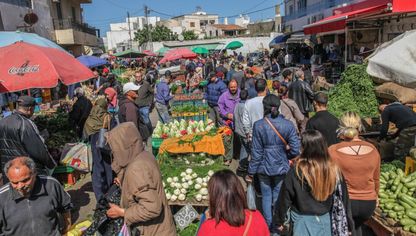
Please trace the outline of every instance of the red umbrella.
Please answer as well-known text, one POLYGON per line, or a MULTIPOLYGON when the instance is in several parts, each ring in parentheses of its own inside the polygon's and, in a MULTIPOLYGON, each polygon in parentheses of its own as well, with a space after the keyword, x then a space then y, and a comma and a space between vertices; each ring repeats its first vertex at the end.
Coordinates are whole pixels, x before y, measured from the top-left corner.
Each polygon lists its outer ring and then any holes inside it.
POLYGON ((66 52, 53 48, 44 47, 24 42, 16 42, 14 44, 0 48, 0 92, 10 92, 19 91, 32 88, 52 88, 57 86, 59 79, 66 85, 69 85, 87 80, 94 77, 92 71, 66 52))
POLYGON ((153 52, 149 50, 145 50, 142 52, 148 56, 156 56, 158 55, 153 52))
POLYGON ((196 58, 197 56, 198 55, 190 50, 191 49, 185 48, 176 48, 178 49, 173 49, 166 52, 165 56, 161 59, 159 63, 165 63, 165 62, 183 58, 189 59, 190 58, 196 58))

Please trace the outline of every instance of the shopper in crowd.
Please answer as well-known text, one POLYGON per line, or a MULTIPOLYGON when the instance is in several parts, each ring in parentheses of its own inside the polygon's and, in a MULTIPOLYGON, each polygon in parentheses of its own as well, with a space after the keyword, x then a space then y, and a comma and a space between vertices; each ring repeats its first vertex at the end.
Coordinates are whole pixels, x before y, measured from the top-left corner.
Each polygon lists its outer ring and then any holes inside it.
POLYGON ((97 95, 98 94, 102 95, 104 92, 102 89, 105 83, 107 83, 107 79, 105 77, 101 76, 97 70, 95 70, 94 72, 93 70, 94 76, 94 80, 93 78, 94 86, 94 91, 97 95))
POLYGON ((28 157, 18 157, 9 161, 3 166, 10 183, 5 185, 0 188, 0 207, 1 211, 0 220, 0 234, 5 236, 20 235, 28 235, 32 236, 41 235, 65 235, 71 226, 71 213, 70 211, 72 207, 71 198, 58 181, 51 177, 37 175, 35 162, 28 157))
POLYGON ((147 127, 149 131, 147 132, 151 133, 153 128, 150 119, 150 111, 154 98, 154 92, 152 87, 150 83, 149 82, 144 80, 143 71, 144 70, 139 70, 135 72, 135 82, 134 82, 139 88, 137 92, 138 96, 135 100, 136 106, 137 104, 139 114, 144 123, 147 127))
MULTIPOLYGON (((51 175, 51 170, 55 168, 56 162, 49 153, 43 139, 40 135, 37 126, 29 119, 33 116, 35 104, 36 105, 34 98, 29 96, 20 96, 17 101, 18 107, 12 114, 0 120, 0 148, 1 166, 4 166, 7 161, 19 156, 29 156, 36 163, 37 173, 45 175, 51 175)), ((6 174, 2 168, 3 183, 7 183, 8 181, 6 174)))
POLYGON ((360 139, 359 134, 362 130, 362 125, 360 116, 353 112, 346 112, 340 119, 339 137, 343 142, 333 145, 329 149, 329 153, 331 157, 339 166, 345 178, 348 188, 351 205, 352 215, 355 227, 353 231, 353 235, 362 236, 361 226, 372 216, 375 209, 380 185, 379 181, 381 160, 378 150, 370 143, 360 139))
POLYGON ((102 89, 104 92, 105 94, 105 90, 108 88, 111 88, 115 90, 117 95, 123 94, 122 93, 122 87, 121 83, 117 80, 115 75, 111 73, 109 73, 105 83, 103 84, 102 89))
POLYGON ((236 80, 237 83, 239 88, 242 89, 244 89, 244 86, 243 81, 245 76, 244 71, 244 66, 241 64, 240 63, 237 67, 237 69, 233 74, 231 78, 232 79, 236 80))
POLYGON ((84 125, 89 115, 92 108, 92 104, 90 100, 84 95, 84 91, 82 88, 78 88, 74 90, 74 95, 77 99, 73 106, 72 105, 72 109, 69 113, 69 121, 72 126, 73 126, 78 138, 82 138, 84 125))
POLYGON ((255 88, 256 80, 254 72, 249 68, 247 68, 245 73, 245 77, 243 81, 244 83, 244 87, 241 89, 245 89, 248 91, 249 95, 249 99, 253 98, 257 96, 257 92, 255 88))
POLYGON ((295 73, 297 80, 290 85, 289 88, 289 98, 294 100, 296 102, 304 116, 308 118, 309 116, 309 112, 312 112, 313 110, 312 102, 314 98, 314 94, 311 87, 308 83, 304 81, 304 73, 302 70, 298 69, 295 73))
POLYGON ((280 100, 276 95, 267 95, 263 100, 264 118, 254 123, 253 132, 252 148, 251 152, 252 158, 249 163, 247 181, 251 181, 256 173, 259 179, 262 197, 262 204, 263 214, 270 230, 272 230, 272 209, 276 204, 282 182, 286 174, 289 170, 289 160, 294 158, 299 155, 300 143, 296 130, 292 123, 279 114, 280 100))
POLYGON ((313 117, 308 120, 306 127, 308 129, 317 130, 324 136, 328 146, 338 143, 337 130, 339 127, 339 120, 327 110, 328 97, 324 92, 320 92, 315 94, 313 103, 316 113, 313 117))
POLYGON ((271 72, 271 76, 273 79, 277 79, 280 73, 280 67, 277 61, 278 60, 274 58, 272 62, 271 70, 272 74, 271 72))
POLYGON ((169 85, 171 81, 172 77, 171 76, 171 71, 167 70, 156 87, 155 106, 159 116, 160 121, 164 123, 168 123, 170 121, 169 108, 169 103, 173 98, 173 97, 170 93, 169 85))
POLYGON ((227 87, 221 78, 220 78, 216 75, 221 73, 214 74, 216 73, 212 73, 208 76, 210 77, 209 83, 207 86, 206 93, 204 94, 204 98, 207 102, 210 109, 209 114, 209 118, 217 124, 219 124, 220 120, 221 120, 219 111, 218 102, 219 98, 223 93, 227 91, 227 87))
POLYGON ((294 100, 288 98, 287 93, 288 89, 285 85, 281 85, 279 88, 279 95, 281 103, 280 110, 283 116, 287 119, 291 121, 295 127, 298 133, 300 133, 305 130, 305 117, 300 110, 298 106, 294 100))
POLYGON ((211 178, 208 183, 209 204, 209 208, 207 212, 207 220, 203 222, 200 229, 199 228, 198 236, 220 236, 224 235, 265 236, 270 235, 266 222, 260 212, 256 210, 249 210, 247 204, 245 192, 241 183, 237 176, 230 170, 225 170, 217 171, 211 178))
POLYGON ((242 121, 243 121, 243 127, 245 135, 246 138, 251 141, 252 133, 253 126, 255 122, 263 118, 263 103, 262 103, 264 98, 267 94, 267 84, 266 80, 262 79, 256 81, 255 87, 257 92, 257 97, 248 100, 245 104, 242 121))
POLYGON ((289 69, 285 69, 284 71, 283 69, 282 76, 282 80, 280 81, 282 85, 284 85, 288 88, 289 88, 292 82, 293 78, 293 74, 291 70, 289 69))
POLYGON ((380 105, 379 109, 381 112, 382 125, 379 139, 386 138, 390 122, 394 124, 398 130, 393 136, 395 138, 397 137, 394 148, 394 158, 398 160, 404 161, 409 152, 410 148, 415 145, 416 127, 416 115, 414 111, 409 107, 402 104, 398 102, 392 102, 394 103, 380 105))
POLYGON ((233 61, 230 65, 230 68, 228 72, 226 78, 225 76, 225 81, 227 85, 228 85, 228 84, 231 80, 234 74, 235 72, 236 74, 236 66, 234 62, 233 61))
POLYGON ((226 69, 224 65, 224 61, 222 58, 219 63, 215 70, 216 73, 221 72, 223 73, 224 78, 226 78, 228 72, 227 67, 226 69))
POLYGON ((92 182, 93 190, 95 194, 97 201, 101 199, 104 194, 105 194, 112 184, 113 178, 111 167, 111 156, 107 153, 102 153, 102 150, 97 146, 97 142, 99 138, 99 133, 100 129, 105 128, 109 129, 111 117, 107 110, 108 104, 106 98, 99 98, 95 103, 85 123, 84 128, 84 133, 90 140, 93 163, 92 168, 92 182))
POLYGON ((238 104, 236 106, 234 110, 234 116, 233 114, 235 135, 234 137, 238 139, 241 146, 240 147, 239 165, 236 171, 237 175, 244 177, 247 173, 248 165, 248 158, 250 153, 249 142, 247 139, 243 126, 243 116, 245 105, 245 103, 248 97, 248 93, 247 90, 241 90, 240 93, 240 100, 238 104))
POLYGON ((142 137, 132 122, 126 122, 118 126, 109 132, 107 136, 107 140, 114 156, 111 166, 117 176, 116 182, 119 183, 121 190, 121 205, 110 204, 110 209, 106 212, 110 218, 123 218, 125 223, 132 231, 132 235, 145 235, 176 236, 176 229, 173 220, 172 213, 165 195, 160 169, 155 157, 144 149, 142 137))
MULTIPOLYGON (((320 235, 332 235, 331 228, 331 221, 330 212, 333 207, 333 196, 336 190, 341 190, 342 200, 345 211, 345 215, 347 215, 348 226, 352 228, 352 218, 349 206, 348 191, 340 170, 333 160, 329 157, 328 148, 324 137, 319 131, 313 130, 307 130, 302 135, 302 150, 301 154, 294 164, 294 168, 290 169, 286 176, 281 188, 278 200, 278 204, 275 208, 275 215, 273 222, 279 227, 280 231, 284 231, 284 225, 287 220, 288 212, 292 223, 292 229, 293 235, 311 236, 320 235)), ((351 233, 351 228, 347 229, 351 233)))
POLYGON ((220 116, 222 119, 222 124, 226 124, 230 126, 231 126, 231 122, 235 121, 234 120, 233 116, 235 107, 238 103, 240 100, 240 90, 238 89, 238 85, 236 81, 235 80, 231 80, 228 85, 228 90, 226 91, 219 97, 218 104, 220 116))

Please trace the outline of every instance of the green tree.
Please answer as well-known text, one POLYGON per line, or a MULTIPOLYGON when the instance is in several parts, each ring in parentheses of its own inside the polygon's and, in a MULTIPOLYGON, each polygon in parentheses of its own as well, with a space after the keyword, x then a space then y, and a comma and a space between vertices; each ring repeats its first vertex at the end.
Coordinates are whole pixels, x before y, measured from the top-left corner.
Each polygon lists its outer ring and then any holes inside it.
POLYGON ((182 33, 183 38, 184 36, 184 40, 194 40, 198 39, 198 37, 193 30, 189 30, 187 31, 183 31, 182 33))
POLYGON ((144 28, 135 32, 135 36, 134 40, 139 42, 139 45, 143 45, 145 43, 149 41, 149 32, 150 30, 151 37, 153 42, 168 41, 178 40, 178 34, 174 33, 168 28, 164 26, 158 26, 154 27, 148 26, 150 27, 144 26, 144 28))

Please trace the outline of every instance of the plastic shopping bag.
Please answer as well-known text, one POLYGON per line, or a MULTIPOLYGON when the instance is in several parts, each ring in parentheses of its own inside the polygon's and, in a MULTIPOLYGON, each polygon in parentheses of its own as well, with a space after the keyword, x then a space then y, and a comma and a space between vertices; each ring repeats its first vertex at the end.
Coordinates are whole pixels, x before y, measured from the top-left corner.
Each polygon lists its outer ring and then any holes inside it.
POLYGON ((88 172, 91 171, 92 165, 92 159, 91 146, 87 144, 83 143, 77 143, 69 149, 70 150, 62 155, 64 155, 62 159, 61 158, 61 163, 66 166, 70 166, 77 170, 84 172, 88 172))
POLYGON ((125 224, 124 224, 121 230, 118 235, 119 236, 130 236, 130 232, 128 226, 125 224))
POLYGON ((252 210, 256 210, 256 196, 255 189, 252 183, 249 183, 247 189, 247 200, 248 208, 252 210))

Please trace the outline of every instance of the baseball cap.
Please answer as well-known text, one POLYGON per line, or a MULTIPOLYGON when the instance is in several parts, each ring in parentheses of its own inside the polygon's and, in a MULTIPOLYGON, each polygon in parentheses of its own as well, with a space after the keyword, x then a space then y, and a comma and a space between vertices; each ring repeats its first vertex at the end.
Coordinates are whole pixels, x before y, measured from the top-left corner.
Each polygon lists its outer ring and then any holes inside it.
POLYGON ((36 102, 34 98, 30 96, 20 96, 17 101, 20 106, 25 107, 32 107, 36 105, 36 102))
POLYGON ((132 82, 130 82, 126 83, 123 87, 123 94, 125 94, 130 91, 137 91, 140 87, 136 85, 132 82))

